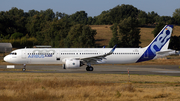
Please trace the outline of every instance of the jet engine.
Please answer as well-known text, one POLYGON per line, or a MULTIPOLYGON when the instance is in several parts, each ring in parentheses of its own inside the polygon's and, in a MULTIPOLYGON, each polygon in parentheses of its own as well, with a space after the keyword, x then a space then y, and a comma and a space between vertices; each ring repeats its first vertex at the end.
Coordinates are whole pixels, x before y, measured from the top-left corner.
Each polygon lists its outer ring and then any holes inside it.
POLYGON ((67 59, 65 62, 65 64, 63 64, 63 69, 75 69, 80 67, 84 65, 84 63, 82 61, 73 59, 67 59))

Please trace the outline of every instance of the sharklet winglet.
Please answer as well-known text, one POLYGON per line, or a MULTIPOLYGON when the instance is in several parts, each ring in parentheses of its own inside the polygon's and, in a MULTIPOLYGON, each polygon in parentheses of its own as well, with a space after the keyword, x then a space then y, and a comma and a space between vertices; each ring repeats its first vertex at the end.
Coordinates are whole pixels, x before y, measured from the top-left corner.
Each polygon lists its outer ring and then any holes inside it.
POLYGON ((110 52, 111 53, 113 53, 117 45, 116 44, 110 52))

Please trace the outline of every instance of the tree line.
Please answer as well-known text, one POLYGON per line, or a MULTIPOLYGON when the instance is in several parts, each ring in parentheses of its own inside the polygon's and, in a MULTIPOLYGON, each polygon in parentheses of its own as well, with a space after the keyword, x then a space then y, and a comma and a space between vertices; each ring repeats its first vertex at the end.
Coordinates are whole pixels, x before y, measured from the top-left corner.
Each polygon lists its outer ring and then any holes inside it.
MULTIPOLYGON (((3 42, 10 42, 12 43, 14 47, 23 47, 28 46, 26 47, 31 47, 38 44, 41 45, 50 45, 53 47, 95 47, 95 43, 94 36, 96 35, 96 31, 91 29, 88 25, 82 23, 83 18, 77 18, 72 15, 70 16, 66 14, 58 12, 54 13, 52 9, 48 9, 44 11, 29 10, 28 12, 24 12, 24 11, 15 7, 14 7, 10 10, 5 12, 3 11, 0 12, 0 41, 3 42), (73 20, 76 19, 78 20, 73 20)), ((82 12, 85 14, 84 11, 79 11, 82 12)))
POLYGON ((94 36, 97 34, 96 30, 91 29, 89 25, 113 25, 111 30, 118 35, 113 34, 114 38, 113 40, 118 40, 119 47, 137 47, 140 43, 139 39, 140 39, 139 31, 138 26, 146 26, 150 24, 157 24, 161 23, 166 24, 173 24, 180 25, 180 16, 179 14, 180 10, 174 10, 173 17, 167 16, 160 16, 156 13, 154 11, 146 13, 146 12, 138 9, 131 5, 127 5, 123 4, 115 7, 111 9, 106 11, 102 11, 100 15, 94 17, 90 17, 85 11, 78 11, 73 14, 69 15, 64 13, 58 12, 54 13, 52 9, 43 10, 39 11, 35 10, 30 10, 27 12, 25 12, 21 9, 14 7, 8 11, 0 11, 0 42, 11 42, 15 48, 19 46, 24 47, 24 46, 31 47, 38 44, 41 45, 50 45, 53 47, 96 47, 94 36), (118 27, 119 30, 116 33, 118 27))

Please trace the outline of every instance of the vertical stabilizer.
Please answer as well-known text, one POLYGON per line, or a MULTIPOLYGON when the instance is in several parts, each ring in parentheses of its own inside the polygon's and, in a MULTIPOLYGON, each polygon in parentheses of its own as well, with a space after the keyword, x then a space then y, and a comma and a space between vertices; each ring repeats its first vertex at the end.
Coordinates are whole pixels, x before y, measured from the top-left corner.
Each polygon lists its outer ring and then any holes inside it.
POLYGON ((173 25, 166 25, 159 33, 150 44, 146 47, 144 48, 146 49, 142 56, 141 56, 137 62, 145 61, 153 59, 156 55, 156 52, 158 52, 162 50, 167 50, 169 45, 170 38, 172 33, 173 27, 173 25), (148 58, 147 55, 145 59, 144 56, 145 55, 148 54, 148 58))

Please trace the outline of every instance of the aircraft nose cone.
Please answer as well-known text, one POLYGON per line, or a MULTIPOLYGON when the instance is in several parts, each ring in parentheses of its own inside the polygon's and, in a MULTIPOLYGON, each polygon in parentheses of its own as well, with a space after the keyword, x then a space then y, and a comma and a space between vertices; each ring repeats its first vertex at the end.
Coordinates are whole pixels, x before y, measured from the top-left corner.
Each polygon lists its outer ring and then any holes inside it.
POLYGON ((8 57, 6 55, 4 58, 4 61, 8 62, 6 61, 8 61, 8 57))

